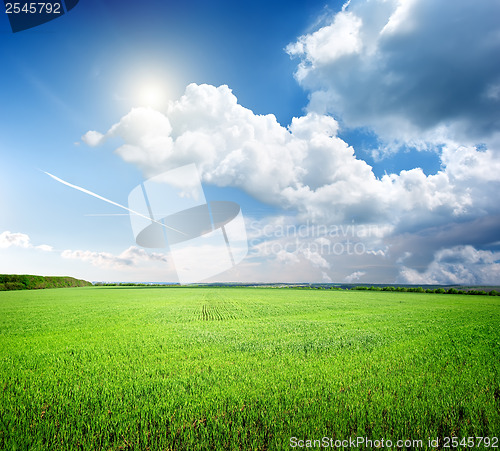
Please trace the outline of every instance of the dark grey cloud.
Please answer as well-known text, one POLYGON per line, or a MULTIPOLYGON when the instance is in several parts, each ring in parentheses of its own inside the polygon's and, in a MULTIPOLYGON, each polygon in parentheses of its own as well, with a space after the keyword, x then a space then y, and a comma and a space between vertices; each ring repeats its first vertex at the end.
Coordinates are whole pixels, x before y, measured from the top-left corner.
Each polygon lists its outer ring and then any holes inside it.
POLYGON ((297 72, 297 77, 303 86, 312 91, 310 108, 332 112, 348 126, 373 128, 382 138, 401 140, 418 139, 426 132, 426 140, 432 140, 446 126, 448 136, 469 143, 485 142, 500 131, 500 24, 500 2, 487 0, 469 1, 422 0, 403 2, 394 1, 390 2, 353 0, 347 9, 332 17, 332 23, 315 32, 302 37, 287 49, 290 54, 301 58, 302 62, 297 72), (344 54, 338 50, 342 38, 347 43, 344 54), (339 21, 339 16, 346 16, 344 21, 339 21))
POLYGON ((436 253, 441 250, 453 248, 457 246, 468 245, 480 250, 490 249, 492 245, 500 240, 500 215, 487 216, 464 222, 452 222, 438 226, 424 228, 418 231, 400 233, 396 230, 392 236, 386 238, 386 242, 389 246, 391 259, 398 260, 406 266, 416 269, 425 269, 433 260, 436 253))

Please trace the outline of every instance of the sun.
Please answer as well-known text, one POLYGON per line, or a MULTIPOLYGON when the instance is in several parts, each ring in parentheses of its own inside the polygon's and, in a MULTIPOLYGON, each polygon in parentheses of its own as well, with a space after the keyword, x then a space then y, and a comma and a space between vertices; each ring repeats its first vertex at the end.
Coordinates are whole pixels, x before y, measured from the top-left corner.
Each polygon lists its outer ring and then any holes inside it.
POLYGON ((149 107, 159 111, 165 111, 168 107, 171 101, 184 91, 184 83, 180 83, 181 78, 176 69, 156 61, 148 61, 143 58, 137 59, 129 58, 116 65, 116 84, 111 88, 114 95, 114 99, 124 108, 149 107))
POLYGON ((140 83, 137 88, 135 97, 136 102, 138 106, 142 106, 149 107, 157 109, 161 109, 165 105, 167 101, 167 93, 165 87, 160 83, 156 81, 152 80, 145 80, 140 83))

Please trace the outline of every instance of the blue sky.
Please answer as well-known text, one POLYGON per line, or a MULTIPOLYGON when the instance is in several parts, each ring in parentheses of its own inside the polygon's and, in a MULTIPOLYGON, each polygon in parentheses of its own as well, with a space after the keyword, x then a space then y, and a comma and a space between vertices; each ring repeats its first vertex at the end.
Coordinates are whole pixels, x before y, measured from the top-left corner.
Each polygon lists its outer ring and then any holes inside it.
POLYGON ((196 163, 208 200, 233 200, 242 206, 249 246, 248 256, 236 267, 209 280, 227 281, 266 281, 498 284, 500 276, 500 214, 497 195, 500 179, 500 50, 499 3, 482 0, 477 2, 351 0, 348 4, 333 1, 209 2, 137 2, 81 0, 67 15, 30 30, 12 33, 6 14, 0 22, 2 68, 0 90, 0 272, 68 275, 94 280, 177 281, 175 266, 168 249, 144 249, 136 244, 128 216, 109 216, 126 212, 54 181, 43 170, 126 206, 129 192, 143 180, 185 164, 196 163))

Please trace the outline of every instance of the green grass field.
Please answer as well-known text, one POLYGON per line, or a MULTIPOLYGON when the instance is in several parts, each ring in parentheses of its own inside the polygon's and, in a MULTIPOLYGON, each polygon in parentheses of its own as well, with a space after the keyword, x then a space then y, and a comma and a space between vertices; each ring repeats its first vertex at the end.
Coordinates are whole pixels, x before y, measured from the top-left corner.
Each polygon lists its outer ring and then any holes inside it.
MULTIPOLYGON (((0 292, 0 450, 126 450, 293 449, 309 443, 297 440, 343 440, 364 437, 374 440, 422 440, 422 449, 429 449, 428 438, 440 438, 438 449, 445 447, 444 437, 492 437, 500 435, 500 297, 352 291, 242 288, 89 288, 0 292)), ((418 449, 419 443, 398 449, 418 449)))

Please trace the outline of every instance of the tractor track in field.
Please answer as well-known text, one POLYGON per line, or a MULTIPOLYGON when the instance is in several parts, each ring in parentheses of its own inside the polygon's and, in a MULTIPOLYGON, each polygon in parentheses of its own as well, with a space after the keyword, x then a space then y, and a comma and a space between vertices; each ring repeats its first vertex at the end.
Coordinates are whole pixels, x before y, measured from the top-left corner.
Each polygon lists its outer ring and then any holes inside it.
POLYGON ((237 305, 226 299, 223 299, 205 296, 202 300, 201 304, 196 311, 195 315, 195 319, 205 321, 221 321, 242 318, 246 317, 245 312, 237 305))
POLYGON ((201 311, 198 312, 198 319, 205 321, 219 321, 231 319, 236 319, 237 317, 231 309, 221 304, 212 304, 204 303, 201 307, 201 311))

